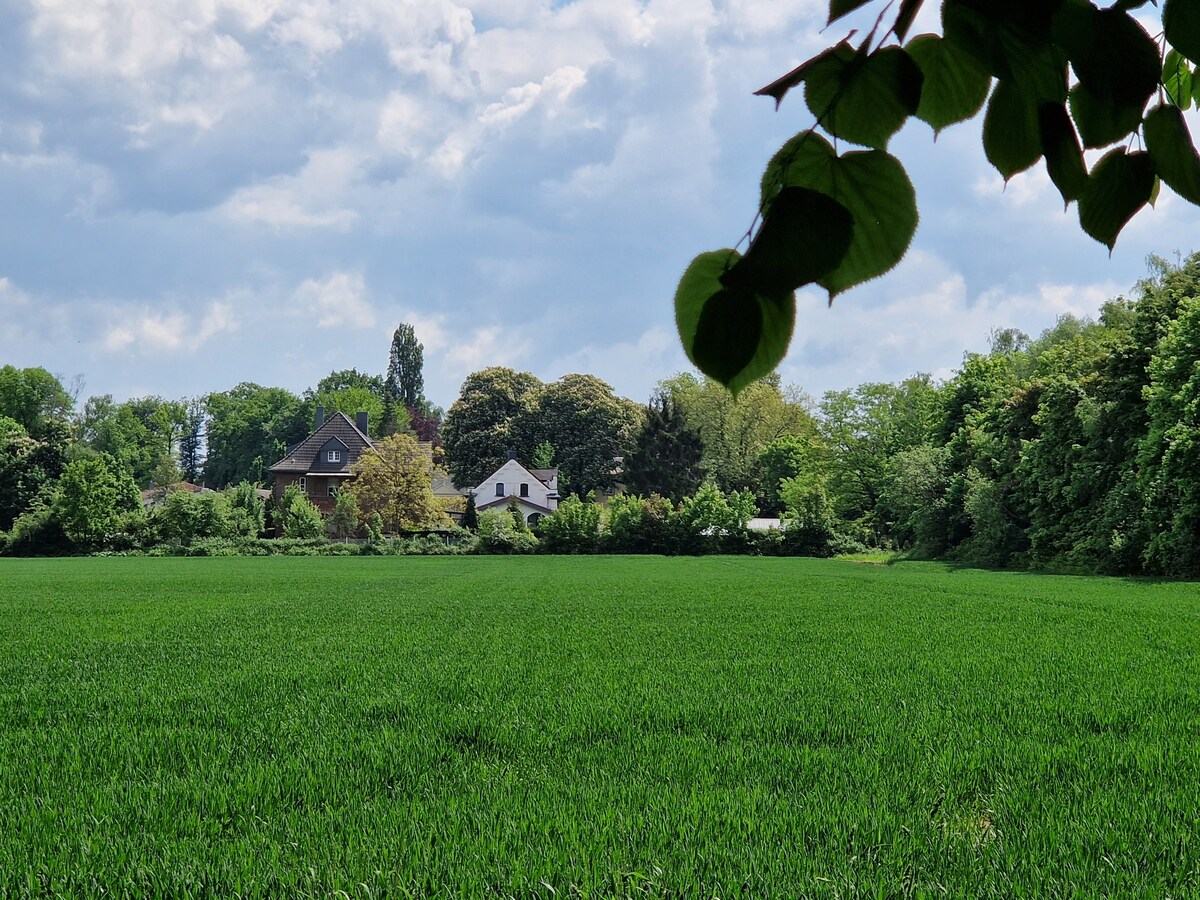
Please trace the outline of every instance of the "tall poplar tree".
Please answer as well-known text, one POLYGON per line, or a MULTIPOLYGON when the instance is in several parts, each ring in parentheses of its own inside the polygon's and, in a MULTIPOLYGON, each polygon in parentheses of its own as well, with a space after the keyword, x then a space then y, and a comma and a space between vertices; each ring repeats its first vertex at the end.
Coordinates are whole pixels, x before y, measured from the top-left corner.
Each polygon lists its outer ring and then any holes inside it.
POLYGON ((410 324, 401 322, 395 329, 392 340, 385 386, 386 393, 397 403, 406 407, 420 409, 426 403, 423 392, 423 346, 417 339, 413 328, 410 324))

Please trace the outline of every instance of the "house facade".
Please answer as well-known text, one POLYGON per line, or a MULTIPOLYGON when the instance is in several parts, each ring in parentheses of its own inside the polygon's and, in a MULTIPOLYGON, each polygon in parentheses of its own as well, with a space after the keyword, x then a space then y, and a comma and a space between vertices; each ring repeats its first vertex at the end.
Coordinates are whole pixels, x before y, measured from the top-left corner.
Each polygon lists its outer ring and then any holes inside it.
POLYGON ((558 507, 558 469, 528 469, 515 459, 515 455, 510 453, 510 458, 474 489, 476 511, 481 511, 492 508, 507 507, 514 498, 526 521, 531 526, 536 525, 541 518, 554 512, 558 507))
POLYGON ((368 435, 368 413, 360 412, 353 421, 343 413, 337 411, 326 419, 324 407, 316 407, 316 429, 304 440, 288 449, 284 457, 267 470, 275 478, 272 495, 277 502, 287 487, 293 484, 325 515, 334 509, 338 490, 345 482, 353 478, 352 467, 366 451, 374 447, 368 435))

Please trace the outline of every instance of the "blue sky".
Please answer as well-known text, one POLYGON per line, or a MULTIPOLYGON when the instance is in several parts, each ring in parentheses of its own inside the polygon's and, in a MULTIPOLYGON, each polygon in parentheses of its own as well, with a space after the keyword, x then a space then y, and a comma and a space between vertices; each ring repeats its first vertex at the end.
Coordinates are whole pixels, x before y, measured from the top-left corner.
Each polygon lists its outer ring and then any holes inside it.
MULTIPOLYGON (((335 368, 383 372, 393 328, 410 321, 425 345, 427 395, 448 406, 466 373, 488 365, 510 365, 550 380, 575 370, 598 374, 623 394, 644 402, 658 380, 688 367, 674 331, 671 302, 676 282, 692 255, 736 243, 753 218, 758 179, 774 149, 811 121, 799 95, 787 98, 779 112, 752 92, 845 33, 838 25, 821 34, 826 4, 807 0, 574 0, 35 0, 0 6, 0 51, 7 67, 0 102, 0 361, 84 378, 83 395, 184 397, 251 381, 301 391, 335 368)), ((982 157, 978 122, 950 128, 934 144, 929 128, 914 120, 891 143, 916 185, 923 220, 907 260, 890 275, 841 295, 831 310, 817 291, 801 291, 796 337, 780 374, 811 394, 926 371, 946 378, 968 350, 984 350, 992 327, 1018 327, 1034 335, 1064 313, 1087 315, 1143 278, 1147 254, 1186 254, 1197 247, 1200 212, 1164 189, 1157 209, 1143 211, 1123 233, 1113 254, 1081 233, 1040 167, 1005 184, 982 157)))

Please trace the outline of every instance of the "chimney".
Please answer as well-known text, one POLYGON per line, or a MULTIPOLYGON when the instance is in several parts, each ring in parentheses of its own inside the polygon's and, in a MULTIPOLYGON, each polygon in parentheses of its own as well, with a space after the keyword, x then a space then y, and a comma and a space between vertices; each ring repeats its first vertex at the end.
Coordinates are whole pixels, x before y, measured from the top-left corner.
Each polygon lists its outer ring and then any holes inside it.
POLYGON ((358 428, 364 435, 368 435, 368 412, 364 411, 360 411, 356 413, 356 424, 358 428))
POLYGON ((507 451, 507 459, 513 461, 517 461, 518 457, 517 451, 511 449, 507 451))
POLYGON ((321 428, 325 421, 325 409, 323 405, 317 405, 316 410, 315 426, 314 430, 317 430, 321 428))

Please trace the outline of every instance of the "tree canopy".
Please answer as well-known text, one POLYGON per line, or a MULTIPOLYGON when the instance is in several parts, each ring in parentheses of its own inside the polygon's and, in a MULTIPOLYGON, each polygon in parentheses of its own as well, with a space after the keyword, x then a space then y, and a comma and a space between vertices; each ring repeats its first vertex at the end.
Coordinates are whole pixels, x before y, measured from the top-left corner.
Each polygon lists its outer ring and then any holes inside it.
POLYGON ((887 151, 889 140, 911 116, 926 122, 934 132, 984 113, 982 141, 986 157, 1006 180, 1042 161, 1066 205, 1076 203, 1081 230, 1111 249, 1125 224, 1156 196, 1161 181, 1192 204, 1200 204, 1200 161, 1182 112, 1200 99, 1200 5, 1193 0, 1164 0, 1161 37, 1153 39, 1134 14, 1148 0, 1122 0, 1102 9, 1089 0, 942 0, 940 34, 907 35, 925 0, 830 0, 829 24, 875 1, 883 8, 873 28, 859 41, 855 32, 756 93, 780 101, 799 86, 815 122, 784 144, 767 165, 745 254, 730 248, 699 254, 684 273, 675 296, 676 320, 685 352, 697 367, 736 393, 775 368, 787 352, 795 320, 795 289, 814 283, 826 289, 830 298, 891 270, 905 255, 918 226, 917 196, 901 162, 887 151), (1089 169, 1085 150, 1106 150, 1089 169), (863 148, 838 151, 842 142, 863 148))

